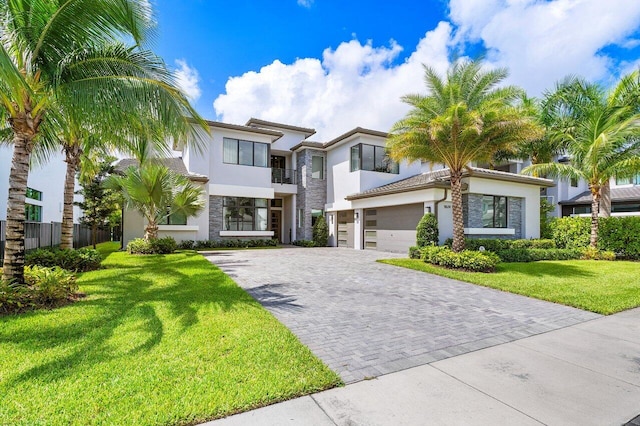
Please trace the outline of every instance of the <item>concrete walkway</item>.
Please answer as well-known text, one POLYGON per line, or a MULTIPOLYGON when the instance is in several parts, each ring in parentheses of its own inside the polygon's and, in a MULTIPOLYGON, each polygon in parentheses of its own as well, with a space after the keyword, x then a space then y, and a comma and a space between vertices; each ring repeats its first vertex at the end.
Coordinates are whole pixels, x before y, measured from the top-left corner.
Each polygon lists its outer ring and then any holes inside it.
POLYGON ((565 328, 453 357, 428 364, 278 404, 208 423, 209 426, 272 425, 571 425, 620 425, 640 414, 640 308, 607 317, 602 317, 565 328))
POLYGON ((220 251, 204 254, 265 307, 347 383, 387 374, 564 327, 599 317, 595 314, 564 306, 376 262, 376 259, 401 256, 393 253, 331 248, 284 248, 276 250, 220 251))

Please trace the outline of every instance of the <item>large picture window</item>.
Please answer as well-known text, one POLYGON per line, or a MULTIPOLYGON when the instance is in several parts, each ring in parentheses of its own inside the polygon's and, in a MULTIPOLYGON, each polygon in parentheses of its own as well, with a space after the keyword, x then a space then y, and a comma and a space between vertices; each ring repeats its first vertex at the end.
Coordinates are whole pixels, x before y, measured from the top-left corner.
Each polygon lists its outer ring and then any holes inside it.
POLYGON ((268 213, 267 204, 267 199, 260 199, 236 197, 224 197, 223 202, 223 214, 224 220, 223 231, 267 231, 267 217, 268 213))
POLYGON ((161 225, 187 225, 187 218, 185 214, 181 213, 173 213, 175 214, 170 214, 162 218, 159 223, 161 225))
POLYGON ((228 138, 223 138, 223 162, 227 164, 234 164, 261 167, 268 167, 269 151, 269 144, 228 138))
POLYGON ((351 153, 350 166, 352 171, 362 170, 396 174, 399 174, 399 164, 390 159, 384 147, 365 144, 359 144, 351 147, 351 153))
POLYGON ((495 196, 485 195, 482 199, 482 220, 484 228, 507 228, 507 197, 501 196, 495 196))

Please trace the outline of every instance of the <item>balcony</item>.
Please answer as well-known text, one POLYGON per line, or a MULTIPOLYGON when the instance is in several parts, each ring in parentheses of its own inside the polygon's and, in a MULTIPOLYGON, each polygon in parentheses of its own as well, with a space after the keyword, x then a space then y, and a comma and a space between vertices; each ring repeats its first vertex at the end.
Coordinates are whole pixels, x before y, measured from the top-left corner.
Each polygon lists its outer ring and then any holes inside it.
POLYGON ((271 182, 281 184, 289 184, 293 185, 297 184, 297 175, 296 170, 290 169, 272 168, 272 178, 271 182))

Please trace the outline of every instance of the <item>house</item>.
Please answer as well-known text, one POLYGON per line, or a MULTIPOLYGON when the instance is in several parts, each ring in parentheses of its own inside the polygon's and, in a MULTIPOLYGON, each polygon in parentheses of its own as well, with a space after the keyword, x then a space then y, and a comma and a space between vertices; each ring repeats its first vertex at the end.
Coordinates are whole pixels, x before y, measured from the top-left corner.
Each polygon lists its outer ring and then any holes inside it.
MULTIPOLYGON (((64 185, 66 170, 66 164, 60 152, 50 156, 46 163, 32 166, 30 170, 27 184, 26 205, 26 221, 49 223, 54 222, 62 222, 64 185)), ((12 146, 0 146, 0 220, 6 220, 9 180, 13 151, 12 146)), ((74 205, 74 223, 78 223, 81 216, 81 209, 74 205)), ((76 195, 74 200, 79 201, 82 196, 76 195)), ((80 189, 77 181, 75 189, 80 189)))
MULTIPOLYGON (((312 230, 316 220, 323 215, 328 222, 331 246, 404 252, 415 243, 416 225, 426 211, 438 215, 441 242, 452 236, 451 198, 447 170, 441 165, 425 163, 395 163, 388 158, 385 151, 387 133, 358 127, 327 142, 313 141, 314 129, 251 118, 244 126, 210 121, 204 150, 182 149, 180 158, 165 160, 176 171, 204 185, 207 207, 198 216, 179 223, 160 224, 160 236, 170 235, 179 240, 275 238, 283 243, 312 239, 312 230)), ((469 237, 539 238, 539 214, 540 190, 555 185, 549 180, 524 176, 509 172, 470 167, 463 177, 465 232, 469 237)), ((144 221, 137 213, 126 211, 123 218, 124 243, 143 234, 144 221)))
MULTIPOLYGON (((611 216, 640 216, 640 175, 630 179, 611 179, 610 184, 611 212, 611 216)), ((590 216, 592 199, 591 192, 587 189, 570 198, 566 199, 561 199, 558 204, 561 211, 561 216, 590 216)), ((587 185, 583 183, 583 188, 587 185)))

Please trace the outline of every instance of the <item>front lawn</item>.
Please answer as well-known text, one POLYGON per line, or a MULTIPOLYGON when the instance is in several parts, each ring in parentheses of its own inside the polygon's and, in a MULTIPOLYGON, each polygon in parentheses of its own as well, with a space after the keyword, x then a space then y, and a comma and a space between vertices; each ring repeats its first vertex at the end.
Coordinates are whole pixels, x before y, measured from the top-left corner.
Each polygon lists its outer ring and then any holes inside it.
POLYGON ((415 259, 388 259, 380 262, 412 269, 493 288, 562 304, 603 314, 610 314, 640 306, 640 262, 618 261, 612 262, 602 261, 573 260, 565 261, 543 261, 527 263, 500 263, 496 272, 491 274, 466 272, 441 268, 415 259))
POLYGON ((197 253, 185 252, 163 256, 133 256, 116 251, 118 243, 107 243, 99 249, 108 256, 103 263, 106 269, 82 274, 78 280, 80 290, 88 296, 77 303, 56 310, 32 312, 0 320, 0 424, 24 425, 45 424, 49 425, 88 424, 143 425, 191 424, 335 386, 341 380, 298 341, 296 337, 221 271, 197 253))

